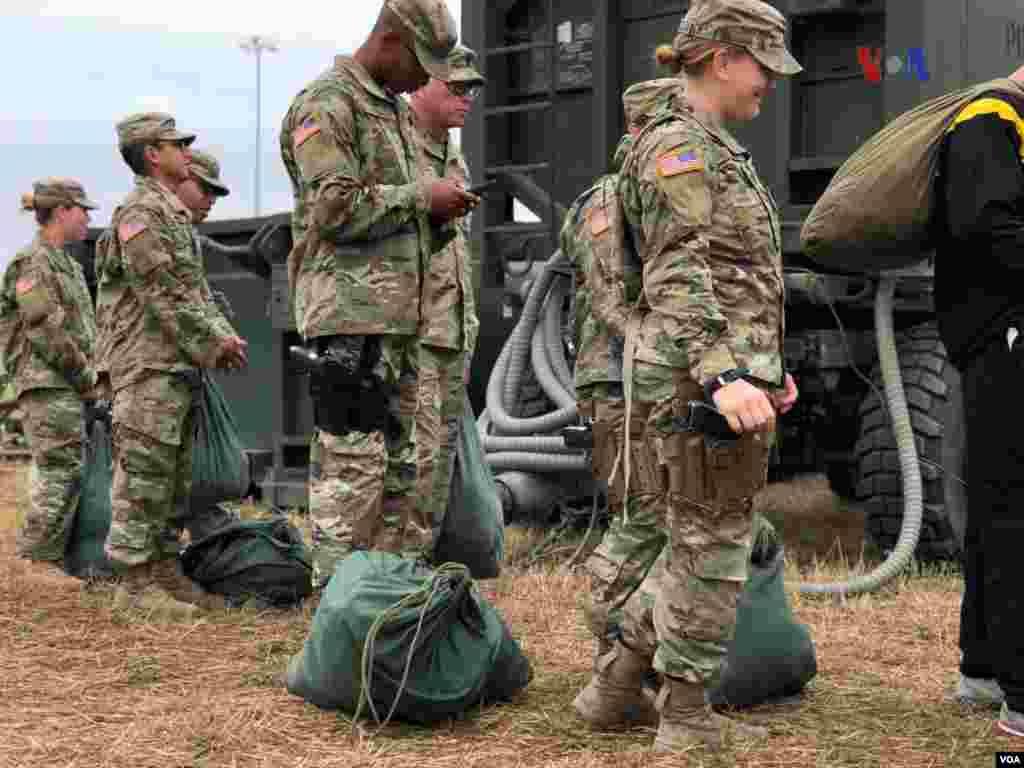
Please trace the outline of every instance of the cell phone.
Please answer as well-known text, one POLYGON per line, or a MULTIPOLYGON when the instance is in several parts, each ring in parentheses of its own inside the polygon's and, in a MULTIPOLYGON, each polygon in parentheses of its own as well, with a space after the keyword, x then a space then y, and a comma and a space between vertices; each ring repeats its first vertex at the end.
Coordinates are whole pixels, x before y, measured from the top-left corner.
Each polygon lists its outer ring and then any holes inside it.
POLYGON ((482 194, 496 183, 493 179, 480 184, 472 186, 465 190, 467 192, 478 196, 482 194))

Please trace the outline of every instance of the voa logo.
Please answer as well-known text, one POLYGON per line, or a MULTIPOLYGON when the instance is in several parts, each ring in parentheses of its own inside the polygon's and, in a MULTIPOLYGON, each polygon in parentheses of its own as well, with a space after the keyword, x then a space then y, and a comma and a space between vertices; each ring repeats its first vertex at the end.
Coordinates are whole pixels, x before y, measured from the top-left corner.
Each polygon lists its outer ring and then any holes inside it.
POLYGON ((903 77, 908 79, 915 78, 921 82, 928 81, 930 77, 923 48, 909 48, 902 55, 896 54, 890 54, 883 60, 883 49, 860 46, 857 50, 857 57, 866 80, 873 82, 882 82, 884 69, 884 77, 903 77))
POLYGON ((997 765, 1005 765, 1009 766, 1020 765, 1024 765, 1024 763, 1020 754, 1007 754, 997 754, 997 765))

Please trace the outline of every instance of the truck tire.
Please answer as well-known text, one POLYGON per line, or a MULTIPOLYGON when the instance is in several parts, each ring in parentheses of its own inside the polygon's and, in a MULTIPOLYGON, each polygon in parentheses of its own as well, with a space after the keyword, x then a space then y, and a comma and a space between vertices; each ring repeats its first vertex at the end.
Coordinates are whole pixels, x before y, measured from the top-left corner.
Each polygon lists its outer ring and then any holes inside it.
MULTIPOLYGON (((922 528, 915 555, 918 559, 928 561, 954 559, 962 553, 967 511, 965 477, 965 433, 960 375, 949 362, 935 324, 927 323, 910 328, 898 336, 897 346, 904 386, 919 456, 935 463, 920 463, 924 497, 922 528)), ((878 391, 869 391, 860 405, 860 428, 855 450, 857 465, 856 497, 866 509, 867 536, 884 551, 893 550, 898 539, 903 515, 902 477, 897 450, 887 407, 878 398, 885 397, 877 365, 871 377, 878 391)))

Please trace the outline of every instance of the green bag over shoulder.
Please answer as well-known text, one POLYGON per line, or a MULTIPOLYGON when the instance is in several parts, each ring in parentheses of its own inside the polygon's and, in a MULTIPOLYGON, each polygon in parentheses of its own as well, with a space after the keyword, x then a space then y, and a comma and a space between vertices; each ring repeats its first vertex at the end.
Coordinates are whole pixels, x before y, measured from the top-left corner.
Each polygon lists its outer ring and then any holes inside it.
POLYGON ((935 207, 934 181, 938 168, 940 151, 944 137, 960 111, 985 93, 1004 94, 1017 99, 1024 98, 1024 86, 1006 78, 999 78, 932 99, 898 116, 865 143, 844 162, 812 209, 801 230, 801 246, 806 255, 825 267, 847 271, 869 272, 909 266, 921 260, 930 246, 930 223, 935 207))

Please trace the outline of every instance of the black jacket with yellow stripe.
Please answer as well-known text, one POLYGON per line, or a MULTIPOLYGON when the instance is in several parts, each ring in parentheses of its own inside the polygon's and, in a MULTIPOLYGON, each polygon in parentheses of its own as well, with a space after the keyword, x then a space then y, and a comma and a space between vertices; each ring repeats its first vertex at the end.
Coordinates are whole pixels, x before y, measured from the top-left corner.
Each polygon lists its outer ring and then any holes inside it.
POLYGON ((937 247, 935 270, 935 309, 941 337, 955 366, 962 370, 993 334, 1003 334, 1007 319, 1024 315, 1024 133, 1024 101, 1004 95, 984 94, 965 108, 955 120, 945 140, 940 159, 937 194, 938 208, 934 222, 937 247))

